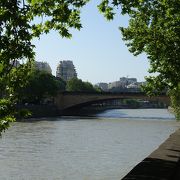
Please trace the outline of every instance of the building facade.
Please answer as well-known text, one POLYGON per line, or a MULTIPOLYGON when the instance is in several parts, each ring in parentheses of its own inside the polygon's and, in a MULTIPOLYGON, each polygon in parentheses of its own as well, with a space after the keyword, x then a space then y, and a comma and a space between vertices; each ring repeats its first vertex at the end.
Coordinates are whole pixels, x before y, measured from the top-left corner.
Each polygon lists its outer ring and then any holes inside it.
POLYGON ((39 62, 35 61, 35 65, 34 63, 35 67, 35 69, 36 69, 40 71, 44 71, 50 74, 52 74, 52 71, 50 65, 46 62, 39 62))
POLYGON ((123 87, 127 87, 128 85, 137 83, 137 79, 135 78, 133 78, 121 77, 119 83, 120 81, 121 86, 123 87))
POLYGON ((97 83, 95 86, 103 90, 104 91, 108 91, 108 84, 106 83, 100 82, 102 83, 97 83))
POLYGON ((14 67, 17 68, 20 66, 20 62, 18 60, 14 60, 9 63, 14 67))
POLYGON ((126 88, 133 88, 137 87, 136 88, 140 86, 137 86, 138 83, 136 78, 121 77, 119 80, 119 81, 110 82, 109 84, 105 83, 100 83, 96 84, 96 86, 101 88, 102 90, 107 91, 116 90, 114 91, 119 91, 126 88))
POLYGON ((108 89, 116 88, 121 86, 121 82, 119 81, 115 81, 108 84, 108 89))
POLYGON ((75 77, 76 79, 77 77, 77 75, 75 67, 72 61, 68 60, 62 60, 64 61, 60 61, 57 67, 56 73, 56 77, 62 78, 63 80, 67 81, 75 77))

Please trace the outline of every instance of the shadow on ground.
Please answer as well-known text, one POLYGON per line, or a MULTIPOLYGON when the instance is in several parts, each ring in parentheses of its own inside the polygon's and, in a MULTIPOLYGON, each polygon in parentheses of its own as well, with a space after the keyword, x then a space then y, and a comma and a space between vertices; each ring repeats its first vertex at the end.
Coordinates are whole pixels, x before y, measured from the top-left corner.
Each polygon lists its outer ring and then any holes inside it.
POLYGON ((180 175, 178 178, 178 164, 175 162, 158 159, 148 158, 146 158, 140 163, 122 179, 125 180, 131 180, 129 179, 138 180, 180 180, 180 175))
POLYGON ((122 180, 180 180, 180 129, 178 129, 175 133, 171 134, 169 138, 163 143, 153 152, 146 158, 132 169, 122 180))

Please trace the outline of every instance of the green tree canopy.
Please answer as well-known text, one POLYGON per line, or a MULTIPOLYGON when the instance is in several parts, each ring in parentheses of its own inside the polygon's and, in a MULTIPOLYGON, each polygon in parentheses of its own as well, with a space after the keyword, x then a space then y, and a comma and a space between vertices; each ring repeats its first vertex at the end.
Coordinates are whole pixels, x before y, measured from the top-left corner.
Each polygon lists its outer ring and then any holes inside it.
MULTIPOLYGON (((172 102, 174 107, 180 106, 180 87, 179 89, 180 83, 180 0, 103 0, 99 7, 100 11, 104 14, 107 19, 113 19, 115 12, 115 7, 117 7, 122 11, 119 11, 123 14, 128 14, 130 18, 128 27, 120 27, 123 36, 123 40, 125 40, 130 52, 136 56, 142 53, 146 53, 150 64, 149 72, 157 74, 146 78, 147 84, 144 88, 149 95, 151 95, 155 92, 160 92, 165 89, 168 90, 170 97, 171 95, 173 100, 172 102)), ((180 108, 175 108, 176 110, 180 109, 180 108)))
POLYGON ((76 78, 74 78, 70 79, 67 83, 66 88, 67 91, 82 92, 97 92, 97 91, 93 86, 92 84, 88 82, 84 82, 80 79, 76 78))
POLYGON ((31 67, 31 65, 34 60, 34 46, 32 43, 32 38, 39 38, 42 33, 47 33, 51 30, 57 30, 62 37, 70 38, 72 36, 68 29, 74 28, 79 30, 81 28, 80 17, 80 8, 86 4, 89 0, 20 0, 1 0, 0 3, 0 86, 0 133, 8 127, 10 122, 15 121, 14 114, 14 107, 17 101, 19 89, 25 85, 27 81, 31 67), (16 66, 17 60, 20 61, 20 65, 16 66))
POLYGON ((176 88, 180 80, 180 25, 180 1, 178 0, 125 0, 103 0, 99 8, 109 20, 113 18, 114 12, 112 6, 121 7, 121 14, 128 14, 130 18, 128 28, 120 27, 123 36, 123 40, 125 40, 130 52, 131 52, 136 56, 144 52, 146 53, 150 63, 149 73, 159 73, 155 76, 147 77, 149 91, 147 92, 151 93, 152 89, 161 90, 165 88, 172 89, 176 88))
POLYGON ((65 83, 63 80, 59 79, 58 80, 52 75, 46 72, 42 71, 37 71, 37 70, 31 73, 33 74, 30 75, 28 84, 23 88, 19 89, 22 91, 18 94, 20 94, 19 99, 20 100, 24 103, 30 103, 39 104, 44 100, 48 99, 54 96, 59 92, 57 91, 64 91, 65 89, 65 83))

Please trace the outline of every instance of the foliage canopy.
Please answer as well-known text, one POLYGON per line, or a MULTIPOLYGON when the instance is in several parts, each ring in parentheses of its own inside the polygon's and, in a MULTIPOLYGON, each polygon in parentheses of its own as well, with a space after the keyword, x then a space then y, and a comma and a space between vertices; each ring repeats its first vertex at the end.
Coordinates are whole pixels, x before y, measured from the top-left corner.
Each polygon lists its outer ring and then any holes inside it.
POLYGON ((121 14, 128 14, 130 18, 128 28, 120 27, 123 36, 123 40, 125 40, 130 52, 136 56, 144 52, 147 54, 150 64, 149 73, 158 73, 157 76, 152 76, 146 78, 149 83, 147 87, 148 93, 152 93, 154 89, 161 91, 165 88, 172 89, 177 88, 178 84, 180 81, 180 25, 180 1, 178 0, 117 0, 103 0, 99 8, 102 13, 109 19, 113 19, 114 12, 112 6, 121 7, 121 14), (111 16, 107 16, 107 14, 111 14, 111 16))
POLYGON ((99 91, 95 88, 94 88, 92 84, 88 82, 84 82, 80 79, 76 78, 74 78, 70 79, 67 83, 66 88, 67 91, 80 92, 96 92, 99 91))
POLYGON ((120 27, 123 36, 123 40, 125 40, 130 52, 136 56, 142 53, 146 53, 150 64, 149 73, 157 74, 146 78, 147 84, 144 88, 149 95, 160 92, 163 90, 167 90, 169 94, 172 98, 172 106, 178 111, 174 111, 180 114, 180 87, 180 36, 180 0, 103 0, 99 7, 100 11, 104 14, 106 18, 110 20, 113 19, 115 12, 115 7, 121 8, 121 14, 128 14, 130 19, 128 27, 120 27))
POLYGON ((9 127, 9 123, 15 120, 14 116, 15 114, 14 107, 17 101, 19 89, 25 86, 27 82, 32 63, 34 60, 34 46, 32 43, 32 38, 39 38, 42 33, 47 33, 51 30, 57 30, 62 37, 70 38, 71 34, 69 31, 70 28, 74 28, 79 30, 81 28, 80 17, 80 8, 86 4, 89 0, 21 0, 1 0, 0 3, 0 133, 9 127), (21 63, 17 67, 17 59, 21 63))
POLYGON ((59 92, 57 91, 64 91, 65 89, 65 83, 63 80, 59 79, 57 79, 52 75, 44 71, 42 71, 34 70, 31 74, 29 78, 29 81, 25 87, 20 89, 19 96, 19 101, 24 104, 25 103, 39 104, 43 102, 43 100, 45 100, 49 99, 49 100, 59 92))

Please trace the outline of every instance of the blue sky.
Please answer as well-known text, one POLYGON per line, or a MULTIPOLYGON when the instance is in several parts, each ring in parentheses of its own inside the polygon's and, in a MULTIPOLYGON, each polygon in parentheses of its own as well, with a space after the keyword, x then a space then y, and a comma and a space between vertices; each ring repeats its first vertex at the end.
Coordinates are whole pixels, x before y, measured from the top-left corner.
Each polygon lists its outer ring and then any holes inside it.
POLYGON ((82 9, 82 23, 83 27, 80 31, 72 30, 73 36, 71 39, 66 39, 59 36, 57 32, 52 31, 47 35, 41 36, 40 40, 35 40, 33 42, 36 46, 36 61, 45 61, 49 63, 52 69, 54 76, 55 74, 57 65, 60 60, 72 60, 76 68, 78 74, 78 78, 82 79, 84 81, 88 81, 94 84, 100 82, 108 82, 117 81, 121 76, 136 77, 140 81, 144 81, 144 76, 148 76, 148 72, 147 72, 149 65, 148 61, 145 55, 141 55, 135 58, 128 50, 122 38, 120 31, 118 29, 119 26, 127 26, 128 22, 128 17, 118 16, 111 22, 106 21, 104 17, 98 12, 96 0, 92 0, 87 6, 82 9))

